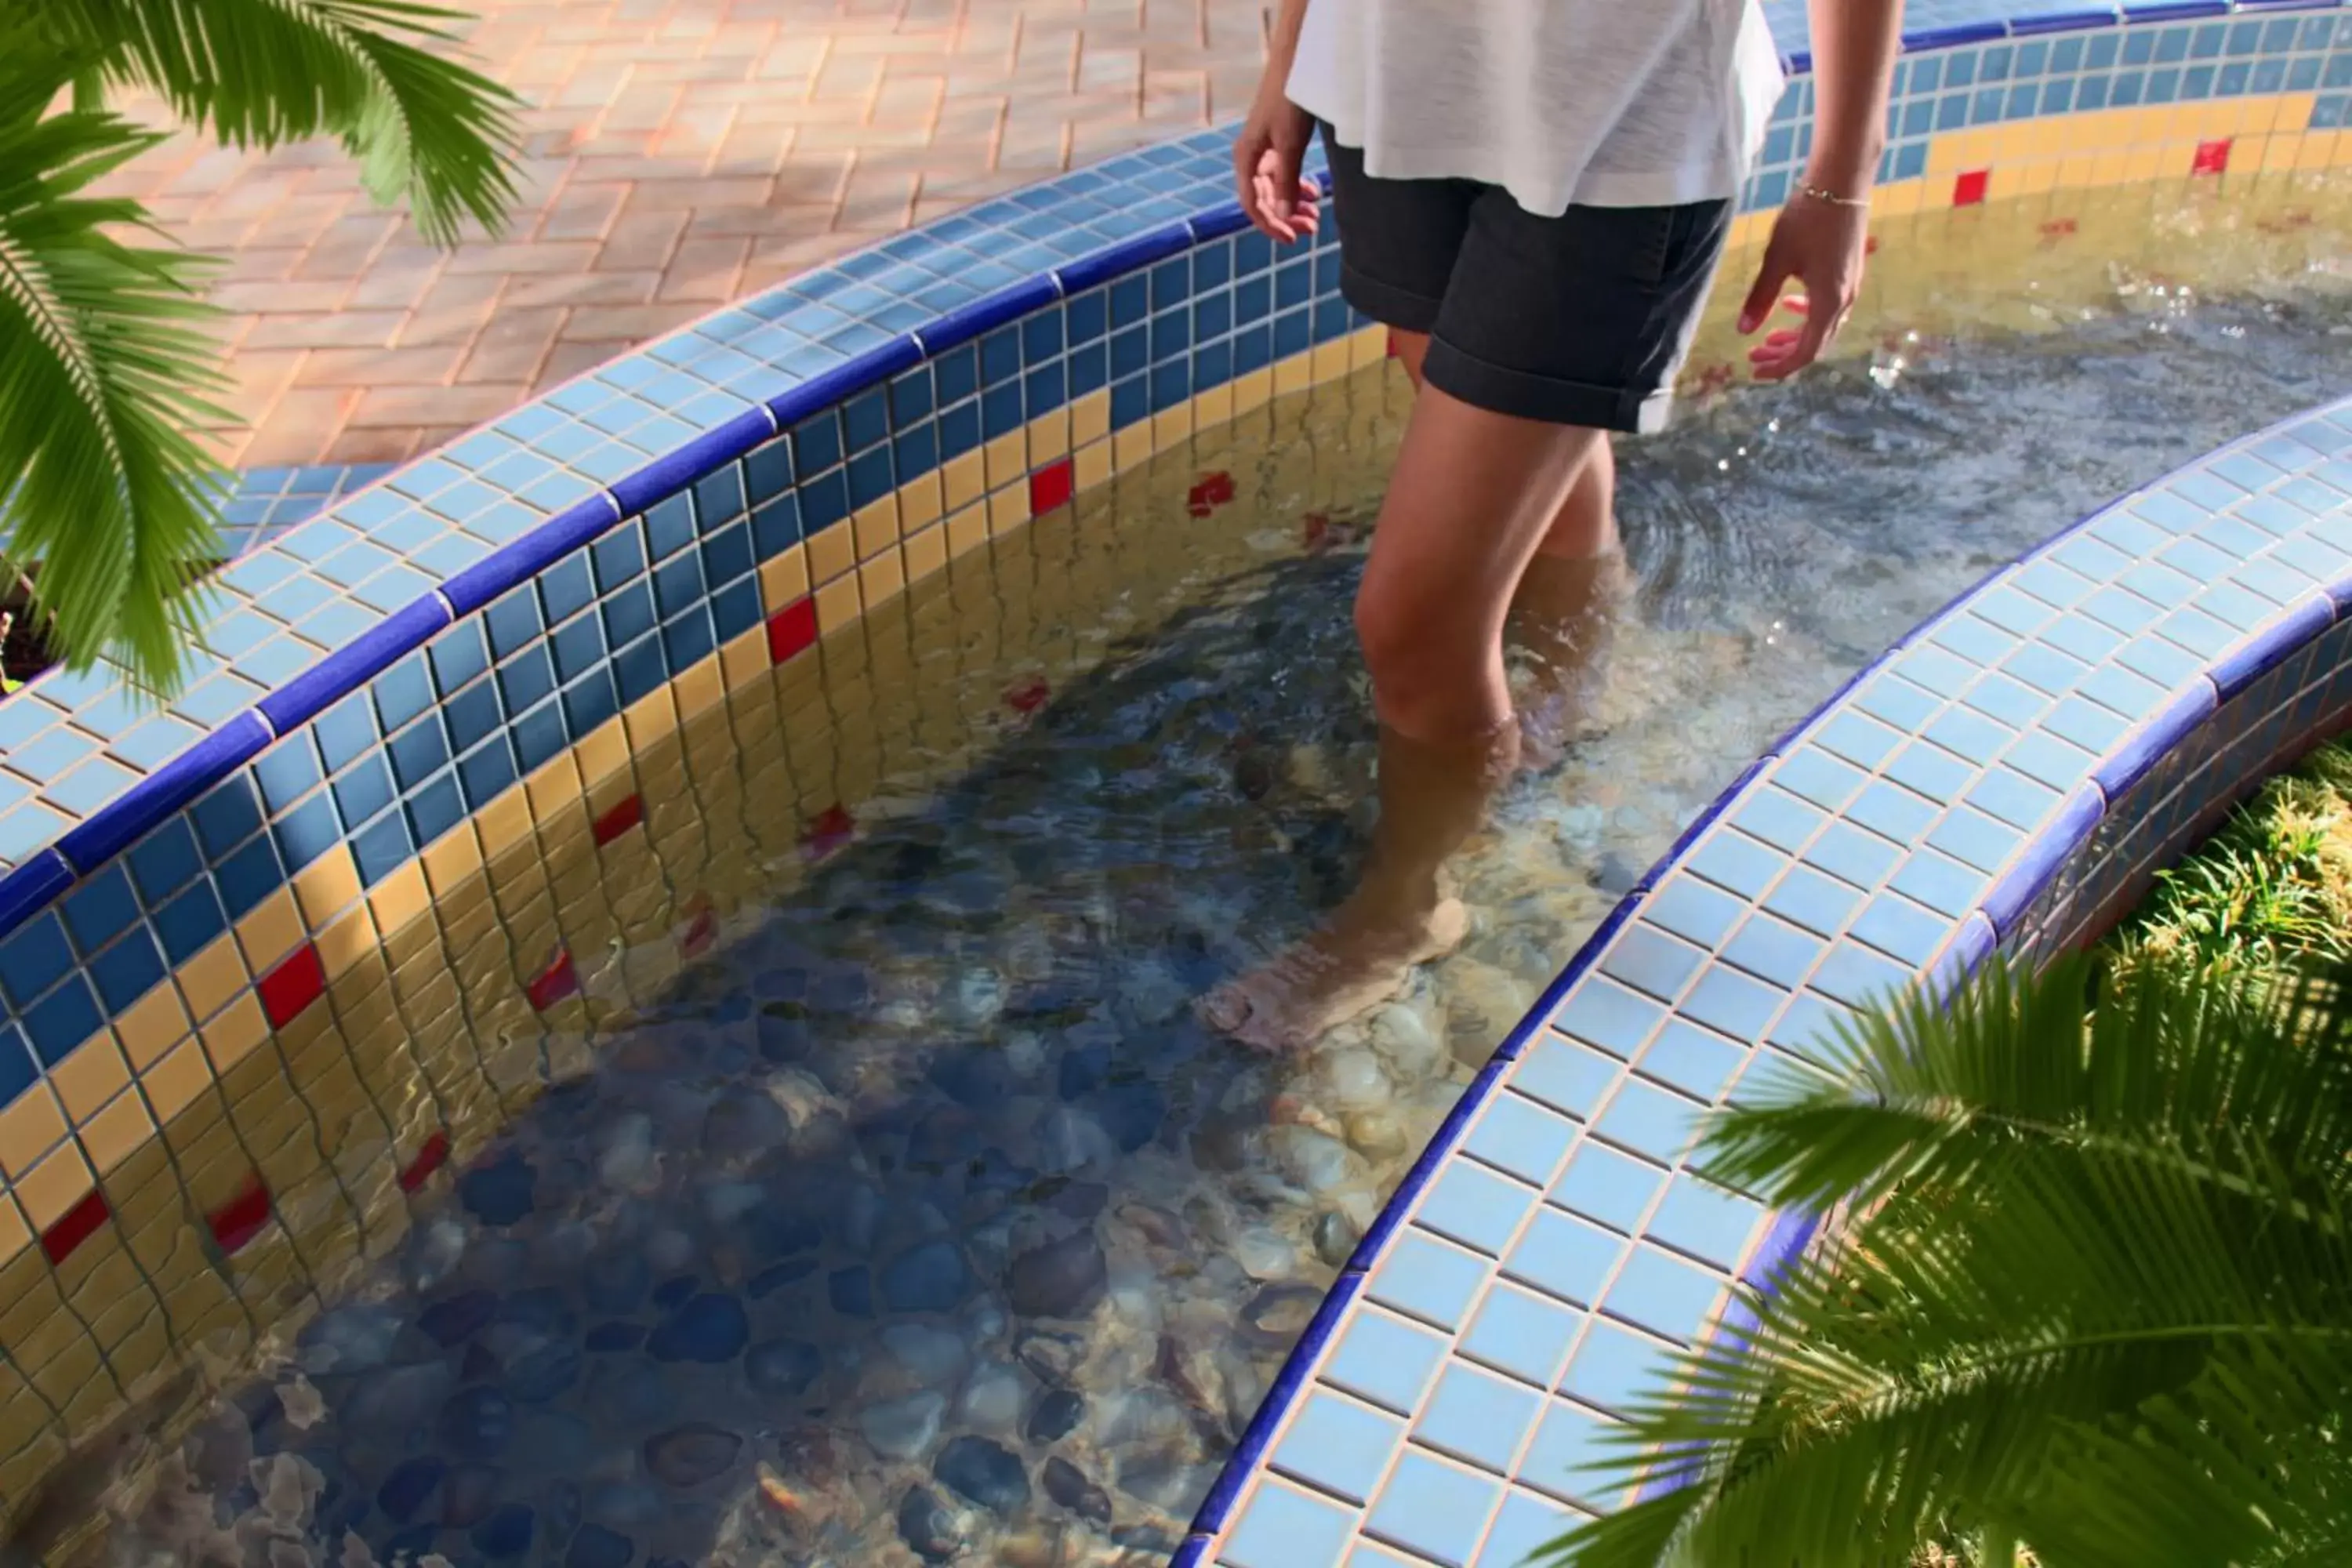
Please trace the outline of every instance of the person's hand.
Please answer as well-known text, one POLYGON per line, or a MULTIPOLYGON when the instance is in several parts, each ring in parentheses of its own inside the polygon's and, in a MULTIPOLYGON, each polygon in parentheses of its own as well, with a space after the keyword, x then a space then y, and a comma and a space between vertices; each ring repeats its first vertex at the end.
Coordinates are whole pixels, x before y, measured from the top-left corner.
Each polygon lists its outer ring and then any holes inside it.
POLYGON ((1738 320, 1741 334, 1754 333, 1769 317, 1786 285, 1794 280, 1803 291, 1788 307, 1803 317, 1803 327, 1773 331, 1748 353, 1757 379, 1772 382, 1790 377, 1814 362, 1833 341, 1857 297, 1864 273, 1868 237, 1867 211, 1861 206, 1832 204, 1800 194, 1780 214, 1755 280, 1738 320))
POLYGON ((1319 191, 1313 181, 1302 178, 1300 169, 1314 130, 1313 118, 1284 97, 1282 81, 1270 73, 1235 141, 1234 160, 1238 200, 1245 215, 1259 231, 1279 243, 1290 244, 1315 233, 1319 222, 1319 191))

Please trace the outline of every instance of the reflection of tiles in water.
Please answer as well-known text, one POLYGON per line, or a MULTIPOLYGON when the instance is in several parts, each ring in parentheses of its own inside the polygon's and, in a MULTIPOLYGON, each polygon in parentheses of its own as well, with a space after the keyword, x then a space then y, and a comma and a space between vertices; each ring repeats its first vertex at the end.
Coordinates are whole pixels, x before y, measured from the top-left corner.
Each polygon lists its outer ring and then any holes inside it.
MULTIPOLYGON (((232 1362, 299 1323, 364 1260, 383 1258, 407 1230, 409 1194, 473 1152, 549 1081, 584 1069, 595 1039, 667 993, 682 968, 709 954, 740 909, 782 895, 855 827, 855 809, 881 786, 906 793, 940 781, 1042 701, 1034 671, 1067 682, 1105 652, 1089 630, 1181 577, 1213 577, 1264 559, 1250 532, 1358 495, 1388 428, 1389 369, 1375 365, 1350 382, 1271 404, 1169 446, 1065 510, 987 542, 773 669, 707 663, 520 787, 363 898, 347 848, 331 850, 117 1026, 122 1050, 78 1054, 58 1091, 103 1194, 50 1214, 35 1169, 0 1215, 26 1226, 0 1274, 0 1498, 15 1504, 65 1457, 64 1434, 85 1438, 173 1361, 198 1345, 232 1362), (1235 469, 1208 522, 1191 518, 1204 476, 1235 469), (138 1110, 142 1125, 120 1132, 82 1119, 106 1104, 138 1110)), ((29 1126, 27 1110, 58 1114, 40 1095, 5 1112, 6 1146, 49 1150, 63 1132, 29 1126)))

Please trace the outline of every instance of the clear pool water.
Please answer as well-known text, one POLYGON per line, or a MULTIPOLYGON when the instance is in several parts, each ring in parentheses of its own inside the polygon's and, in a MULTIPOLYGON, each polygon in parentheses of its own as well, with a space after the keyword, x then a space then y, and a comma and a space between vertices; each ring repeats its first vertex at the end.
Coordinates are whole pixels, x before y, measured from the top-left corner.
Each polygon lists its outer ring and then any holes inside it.
POLYGON ((1593 735, 1553 775, 1514 790, 1465 867, 1474 936, 1393 1004, 1297 1061, 1268 1061, 1203 1034, 1190 998, 1299 931, 1343 887, 1361 842, 1372 733, 1348 610, 1398 397, 1373 376, 1319 392, 1296 440, 1218 458, 1234 500, 1187 507, 1182 484, 1127 516, 1101 553, 1107 610, 1079 635, 1003 646, 986 595, 951 596, 975 628, 953 678, 1000 718, 976 752, 960 736, 852 806, 857 830, 690 973, 672 1001, 525 1111, 401 1246, 170 1452, 130 1442, 109 1458, 137 1473, 101 1498, 95 1468, 65 1497, 118 1513, 104 1550, 120 1562, 892 1565, 924 1562, 1059 1568, 1162 1560, 1339 1264, 1466 1078, 1622 890, 1748 759, 1862 664, 1975 578, 2105 500, 2243 431, 2341 391, 2352 362, 2352 303, 2335 294, 2215 304, 2132 288, 2091 317, 2042 335, 1895 343, 1783 390, 1724 397, 1665 439, 1623 448, 1622 524, 1641 584, 1593 735), (1003 692, 1038 679, 1052 697, 1027 717, 1005 717, 1003 692))

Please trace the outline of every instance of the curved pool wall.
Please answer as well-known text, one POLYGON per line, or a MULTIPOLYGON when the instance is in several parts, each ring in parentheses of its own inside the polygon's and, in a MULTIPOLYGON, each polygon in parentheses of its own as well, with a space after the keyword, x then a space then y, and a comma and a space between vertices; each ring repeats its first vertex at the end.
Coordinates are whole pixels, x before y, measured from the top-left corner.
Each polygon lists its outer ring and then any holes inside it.
MULTIPOLYGON (((893 703, 911 680, 848 637, 917 579, 1247 410, 1379 363, 1384 342, 1338 299, 1336 242, 1277 255, 1224 202, 1226 140, 1213 132, 1121 158, 964 212, 782 286, 619 360, 264 541, 220 574, 196 680, 162 714, 98 679, 50 674, 0 708, 0 1519, 19 1516, 59 1462, 198 1354, 238 1354, 400 1237, 412 1202, 720 931, 782 853, 682 785, 694 751, 718 747, 821 848, 883 763, 844 754, 807 779, 784 765, 782 740, 825 676, 893 703), (653 944, 671 958, 617 975, 598 955, 653 944)), ((1418 1560, 1499 1562, 1556 1528, 1577 1443, 1629 1379, 1802 1233, 1676 1169, 1688 1119, 1724 1092, 1666 1069, 1675 1032, 1769 1064, 1873 988, 1943 978, 1997 948, 2038 952, 2102 928, 2163 860, 2272 763, 2341 721, 2352 573, 2352 412, 2339 407, 2242 443, 2122 503, 1994 579, 1912 638, 1748 772, 1604 925, 1476 1082, 1335 1289, 1180 1555, 1262 1568, 1339 1561, 1365 1532, 1418 1560), (1638 1213, 1579 1198, 1588 1150, 1650 1176, 1638 1213)), ((1963 0, 1915 7, 1878 205, 1882 279, 1915 258, 1927 280, 1986 213, 2048 201, 2010 264, 2076 237, 2068 206, 2159 189, 2294 238, 2352 148, 2352 19, 2340 5, 2200 3, 2003 21, 1963 0)), ((1735 239, 1751 250, 1804 153, 1802 58, 1735 239)), ((1696 380, 1728 372, 1720 331, 1703 339, 1696 380)))

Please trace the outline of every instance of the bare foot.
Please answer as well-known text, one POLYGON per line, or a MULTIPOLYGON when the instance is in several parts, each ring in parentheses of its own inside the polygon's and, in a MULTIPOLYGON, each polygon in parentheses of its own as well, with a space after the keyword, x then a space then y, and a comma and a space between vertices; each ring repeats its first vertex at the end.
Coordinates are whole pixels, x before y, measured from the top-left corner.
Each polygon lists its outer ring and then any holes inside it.
POLYGON ((1213 1028, 1264 1051, 1300 1051, 1330 1029, 1360 1016, 1400 994, 1413 966, 1444 956, 1462 942, 1468 930, 1468 911, 1458 899, 1445 898, 1424 918, 1403 926, 1356 924, 1341 916, 1260 968, 1215 989, 1198 1005, 1199 1016, 1213 1028))

